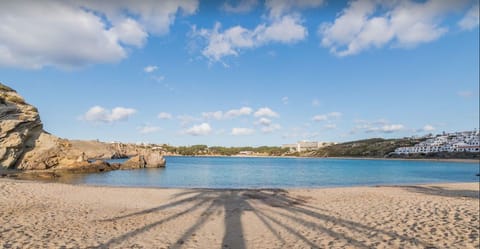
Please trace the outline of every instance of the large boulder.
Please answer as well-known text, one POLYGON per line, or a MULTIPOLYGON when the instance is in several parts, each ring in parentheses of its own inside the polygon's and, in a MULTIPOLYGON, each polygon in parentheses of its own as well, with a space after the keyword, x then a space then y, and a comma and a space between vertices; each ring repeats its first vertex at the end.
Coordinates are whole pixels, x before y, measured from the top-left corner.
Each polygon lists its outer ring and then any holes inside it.
POLYGON ((145 168, 146 166, 146 162, 143 156, 138 155, 130 158, 121 165, 121 168, 124 169, 130 169, 145 168))
POLYGON ((142 153, 131 158, 122 164, 121 168, 124 169, 146 168, 156 168, 165 167, 166 163, 166 159, 162 156, 160 152, 149 150, 144 150, 142 153))
POLYGON ((146 151, 143 156, 146 163, 146 167, 149 168, 154 168, 165 167, 166 163, 166 161, 165 159, 160 152, 156 151, 146 151))

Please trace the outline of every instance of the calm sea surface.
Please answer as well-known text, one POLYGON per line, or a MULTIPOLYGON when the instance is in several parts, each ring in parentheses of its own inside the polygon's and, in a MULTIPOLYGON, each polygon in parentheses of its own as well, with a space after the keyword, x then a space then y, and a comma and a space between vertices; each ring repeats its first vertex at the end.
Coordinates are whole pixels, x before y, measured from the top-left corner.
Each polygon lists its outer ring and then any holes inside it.
POLYGON ((480 179, 476 175, 479 171, 479 164, 465 163, 440 162, 373 160, 323 159, 291 158, 248 158, 226 157, 167 157, 167 167, 158 169, 121 170, 108 172, 82 175, 75 175, 63 180, 75 184, 148 187, 191 188, 273 188, 306 187, 359 186, 373 185, 427 183, 442 182, 475 182, 480 179))

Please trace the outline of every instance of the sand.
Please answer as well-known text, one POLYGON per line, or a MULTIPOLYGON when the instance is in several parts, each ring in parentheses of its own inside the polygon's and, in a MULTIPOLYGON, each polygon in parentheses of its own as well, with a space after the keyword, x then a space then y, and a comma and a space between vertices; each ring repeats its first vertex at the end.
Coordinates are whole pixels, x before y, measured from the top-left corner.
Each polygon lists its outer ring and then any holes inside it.
POLYGON ((0 179, 0 247, 9 248, 290 248, 479 248, 479 183, 469 183, 384 187, 361 187, 322 189, 226 190, 192 189, 169 189, 102 187, 0 179))

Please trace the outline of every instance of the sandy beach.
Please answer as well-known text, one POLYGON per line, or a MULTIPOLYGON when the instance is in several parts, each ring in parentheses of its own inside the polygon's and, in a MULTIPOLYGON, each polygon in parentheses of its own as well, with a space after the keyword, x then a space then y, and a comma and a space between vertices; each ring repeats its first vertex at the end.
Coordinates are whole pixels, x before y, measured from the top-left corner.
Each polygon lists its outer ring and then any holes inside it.
POLYGON ((314 189, 230 190, 194 189, 169 189, 102 187, 0 179, 0 247, 5 248, 479 248, 479 183, 438 184, 432 185, 314 189))

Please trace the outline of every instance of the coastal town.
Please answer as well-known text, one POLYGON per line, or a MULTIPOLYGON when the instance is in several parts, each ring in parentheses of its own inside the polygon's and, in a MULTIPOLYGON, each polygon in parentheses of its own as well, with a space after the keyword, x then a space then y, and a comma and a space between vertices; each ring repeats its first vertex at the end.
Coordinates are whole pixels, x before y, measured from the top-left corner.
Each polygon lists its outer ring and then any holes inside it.
POLYGON ((394 154, 414 154, 425 153, 448 152, 480 152, 480 140, 479 131, 475 129, 476 130, 470 131, 459 132, 449 133, 443 133, 435 136, 431 136, 426 140, 415 145, 410 147, 400 147, 394 150, 394 154))

